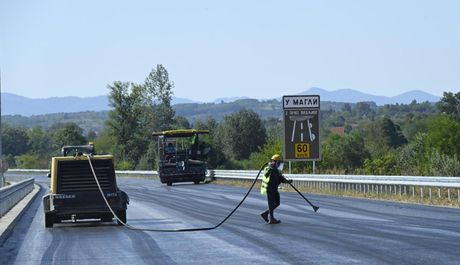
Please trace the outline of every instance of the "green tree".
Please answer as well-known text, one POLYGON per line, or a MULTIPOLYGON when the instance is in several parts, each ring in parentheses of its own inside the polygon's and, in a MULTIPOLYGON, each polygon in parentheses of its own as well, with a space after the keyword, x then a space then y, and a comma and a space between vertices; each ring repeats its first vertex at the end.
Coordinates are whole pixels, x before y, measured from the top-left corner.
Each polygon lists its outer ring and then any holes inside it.
POLYGON ((27 134, 29 139, 28 144, 30 146, 32 153, 37 154, 35 155, 49 156, 53 151, 52 140, 50 136, 50 134, 45 131, 43 131, 41 127, 35 127, 29 130, 28 130, 27 134))
POLYGON ((456 177, 460 175, 460 161, 456 155, 450 156, 443 154, 436 150, 435 150, 429 155, 429 159, 430 167, 429 174, 435 176, 456 176, 456 177))
POLYGON ((257 113, 252 110, 242 110, 237 113, 229 116, 225 116, 224 120, 219 128, 219 132, 224 152, 227 156, 237 160, 247 159, 251 153, 257 151, 259 147, 265 143, 266 139, 266 131, 260 118, 257 113))
POLYGON ((109 134, 115 141, 116 148, 114 149, 116 157, 123 161, 128 161, 128 164, 135 167, 145 150, 147 145, 145 135, 151 131, 146 128, 149 121, 149 109, 144 104, 144 88, 135 84, 126 82, 120 82, 118 81, 108 86, 109 92, 109 102, 113 110, 109 112, 109 117, 107 121, 107 126, 109 130, 109 134))
POLYGON ((95 142, 95 150, 97 154, 114 154, 114 149, 116 144, 116 140, 113 135, 113 134, 110 133, 108 129, 107 129, 98 135, 94 142, 95 142))
POLYGON ((353 130, 353 128, 350 124, 346 124, 344 127, 344 131, 347 135, 348 134, 353 130))
POLYGON ((392 120, 387 117, 384 117, 382 121, 380 122, 380 126, 383 134, 386 139, 388 145, 391 147, 395 148, 407 143, 407 140, 403 134, 399 125, 396 125, 392 120))
POLYGON ((23 154, 27 152, 30 148, 29 143, 29 139, 27 133, 27 129, 21 126, 17 126, 13 127, 8 125, 2 125, 2 135, 3 153, 6 155, 10 155, 15 156, 23 154))
POLYGON ((428 132, 426 138, 426 143, 429 149, 435 149, 441 153, 451 156, 460 155, 460 123, 454 118, 450 116, 446 115, 438 115, 430 120, 428 124, 428 132))
POLYGON ((366 120, 360 122, 358 126, 354 132, 360 135, 360 136, 364 141, 366 147, 370 154, 372 158, 381 158, 389 151, 390 147, 388 143, 388 139, 383 130, 381 121, 374 121, 366 120))
POLYGON ((351 171, 361 167, 366 159, 370 158, 370 155, 366 148, 365 149, 364 141, 359 135, 355 134, 350 134, 342 136, 335 134, 331 134, 325 141, 322 145, 322 159, 323 159, 320 163, 321 169, 344 169, 348 171, 351 171))
MULTIPOLYGON (((450 150, 443 150, 442 146, 446 146, 446 143, 438 142, 439 146, 432 144, 435 139, 440 139, 437 137, 444 137, 451 138, 452 134, 447 134, 443 136, 437 135, 446 129, 445 128, 434 129, 434 136, 432 131, 425 133, 420 133, 415 136, 413 140, 406 145, 399 149, 398 155, 396 163, 401 174, 408 175, 422 175, 445 176, 458 176, 460 173, 460 161, 457 154, 449 154, 444 151, 450 152, 450 150)), ((442 115, 433 119, 430 127, 444 123, 445 121, 439 121, 445 118, 455 121, 453 117, 442 115)))
POLYGON ((218 132, 219 124, 216 120, 212 118, 208 118, 208 119, 204 121, 200 120, 195 121, 193 126, 195 129, 206 130, 210 131, 209 135, 202 135, 201 140, 206 142, 211 148, 210 152, 207 158, 207 164, 209 168, 231 168, 232 166, 229 160, 226 156, 222 150, 223 149, 220 143, 219 134, 218 132))
POLYGON ((262 165, 267 163, 274 154, 282 154, 283 152, 283 143, 281 139, 272 139, 266 143, 260 148, 258 152, 255 152, 250 155, 250 164, 251 168, 249 169, 259 169, 262 165))
POLYGON ((191 128, 189 121, 185 117, 181 116, 176 116, 174 119, 174 125, 173 127, 177 129, 186 129, 191 128))
POLYGON ((50 159, 43 159, 43 157, 39 155, 27 153, 16 157, 16 164, 18 168, 25 169, 49 169, 50 167, 50 159))
POLYGON ((392 120, 386 117, 380 119, 372 121, 368 120, 361 122, 357 133, 364 139, 367 150, 369 150, 372 158, 381 158, 386 155, 387 152, 402 145, 408 143, 402 132, 399 126, 395 124, 392 120))
POLYGON ((398 149, 398 154, 396 160, 396 167, 400 170, 400 174, 407 175, 421 175, 425 174, 428 163, 426 156, 426 144, 425 146, 426 133, 418 133, 411 142, 404 146, 398 149))
POLYGON ((267 138, 267 142, 272 142, 272 143, 282 139, 283 135, 282 121, 280 119, 276 118, 269 118, 265 120, 264 121, 264 127, 266 128, 267 138))
POLYGON ((133 168, 151 168, 150 164, 154 163, 156 155, 156 146, 154 141, 151 136, 152 131, 162 131, 185 125, 186 120, 179 118, 175 120, 175 113, 171 106, 173 84, 169 79, 168 71, 159 63, 150 73, 142 85, 125 82, 116 82, 108 86, 110 104, 114 109, 110 111, 107 123, 110 134, 115 140, 116 147, 115 152, 116 156, 127 163, 120 163, 119 165, 124 168, 130 166, 133 168), (142 162, 140 166, 138 162, 142 162))
MULTIPOLYGON (((175 112, 171 105, 174 84, 169 79, 169 75, 164 65, 158 64, 149 74, 145 80, 144 84, 138 87, 138 93, 136 93, 139 97, 140 103, 138 109, 142 111, 137 115, 137 119, 138 125, 132 142, 138 146, 131 149, 132 153, 130 156, 130 164, 139 169, 152 169, 157 157, 157 144, 156 139, 152 139, 151 134, 154 131, 162 131, 177 128, 187 128, 190 126, 187 119, 183 117, 175 117, 175 112)), ((135 92, 135 86, 133 86, 133 92, 135 92)))
POLYGON ((428 120, 427 115, 425 114, 417 114, 409 113, 401 123, 402 127, 403 133, 409 142, 412 141, 417 134, 421 132, 427 132, 428 130, 427 126, 428 120))
POLYGON ((460 92, 455 93, 455 94, 451 92, 444 92, 443 94, 443 98, 437 104, 438 109, 442 112, 451 115, 460 121, 460 92))
POLYGON ((375 113, 373 109, 371 108, 371 104, 367 102, 358 102, 355 107, 354 111, 358 117, 363 118, 371 118, 373 117, 375 113))
POLYGON ((349 103, 345 103, 342 108, 342 112, 345 112, 350 114, 352 113, 352 109, 350 104, 349 103))
POLYGON ((53 135, 52 138, 54 149, 56 149, 57 150, 66 145, 81 145, 87 143, 86 139, 83 135, 83 131, 77 124, 73 123, 67 123, 61 128, 56 130, 53 135))
POLYGON ((363 167, 364 173, 368 174, 377 175, 394 175, 399 174, 399 169, 396 165, 397 155, 393 152, 387 152, 383 157, 374 159, 365 159, 363 167))
POLYGON ((149 74, 145 81, 143 86, 146 90, 146 101, 150 104, 153 109, 154 114, 153 119, 153 129, 160 131, 168 130, 173 128, 175 123, 174 116, 175 116, 175 112, 171 105, 172 98, 174 85, 172 81, 169 80, 169 76, 168 72, 164 66, 159 63, 149 74))

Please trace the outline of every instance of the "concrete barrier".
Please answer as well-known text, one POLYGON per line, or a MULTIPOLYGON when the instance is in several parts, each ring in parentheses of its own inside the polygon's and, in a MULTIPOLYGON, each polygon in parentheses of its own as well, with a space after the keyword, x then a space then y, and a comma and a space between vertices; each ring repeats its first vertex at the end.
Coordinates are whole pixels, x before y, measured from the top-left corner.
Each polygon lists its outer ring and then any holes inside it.
POLYGON ((0 217, 4 216, 7 212, 23 198, 34 189, 34 178, 30 178, 20 182, 7 186, 0 188, 0 217))

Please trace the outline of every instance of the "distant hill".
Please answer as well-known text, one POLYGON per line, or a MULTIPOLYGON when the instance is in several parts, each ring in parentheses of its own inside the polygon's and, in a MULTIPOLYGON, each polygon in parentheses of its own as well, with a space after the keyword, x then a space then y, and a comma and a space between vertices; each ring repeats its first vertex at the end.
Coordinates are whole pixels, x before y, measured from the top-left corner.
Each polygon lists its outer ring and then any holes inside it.
POLYGON ((2 115, 13 115, 17 114, 26 116, 56 113, 76 112, 87 111, 100 111, 109 109, 109 104, 107 96, 102 96, 82 98, 78 97, 57 97, 42 99, 33 99, 9 93, 2 93, 2 115))
POLYGON ((260 101, 255 99, 240 99, 235 101, 227 103, 203 103, 179 104, 174 106, 177 115, 183 116, 192 122, 196 120, 203 120, 211 117, 217 120, 222 120, 224 116, 229 115, 244 109, 251 109, 255 111, 263 118, 272 117, 281 118, 282 113, 281 106, 281 102, 277 100, 260 101))
MULTIPOLYGON (((219 121, 223 119, 226 115, 230 115, 244 109, 250 109, 255 111, 262 119, 273 118, 282 119, 282 105, 281 101, 276 99, 268 100, 246 99, 240 99, 235 101, 227 103, 203 103, 179 104, 174 106, 177 115, 186 117, 189 121, 193 122, 196 120, 204 120, 211 117, 219 121)), ((343 108, 344 103, 321 101, 321 110, 339 110, 343 108)))
MULTIPOLYGON (((213 118, 220 121, 227 115, 233 114, 243 109, 249 109, 253 110, 263 119, 271 118, 282 119, 282 105, 279 99, 266 100, 248 99, 240 99, 235 101, 227 103, 221 101, 221 103, 186 103, 173 105, 177 115, 185 117, 192 123, 198 120, 205 120, 209 118, 213 118)), ((4 124, 17 125, 21 125, 27 127, 33 127, 40 126, 45 129, 50 127, 57 123, 73 122, 79 125, 86 133, 90 130, 101 132, 108 117, 108 110, 100 111, 89 111, 66 113, 59 113, 35 115, 28 116, 20 115, 3 115, 2 117, 4 124)), ((331 110, 340 111, 343 107, 345 102, 329 101, 326 100, 335 100, 329 93, 318 89, 310 89, 303 94, 317 94, 321 95, 321 111, 331 110)), ((343 101, 348 100, 347 95, 355 93, 352 91, 342 90, 338 94, 342 93, 343 101)), ((406 93, 399 96, 404 100, 412 101, 411 94, 406 93)), ((360 101, 370 101, 364 95, 359 96, 360 101)), ((376 104, 372 103, 371 108, 377 108, 376 104)), ((358 93, 354 95, 358 98, 358 93)), ((352 106, 356 103, 350 103, 352 106)))
POLYGON ((419 102, 426 102, 424 101, 432 102, 436 102, 440 101, 441 98, 427 93, 422 91, 417 90, 413 90, 399 95, 391 98, 395 101, 394 102, 393 104, 397 102, 398 103, 408 104, 412 102, 412 100, 416 99, 418 103, 419 102))
POLYGON ((8 115, 2 116, 2 123, 15 126, 19 126, 18 125, 31 128, 36 127, 40 127, 44 129, 48 129, 55 124, 60 123, 64 123, 73 122, 79 125, 86 133, 91 130, 99 133, 103 130, 105 123, 108 117, 108 111, 88 111, 86 112, 64 113, 58 113, 39 115, 28 116, 14 115, 8 115))
POLYGON ((363 102, 374 102, 380 106, 387 104, 408 104, 415 100, 420 103, 428 101, 429 102, 438 102, 441 98, 425 92, 417 90, 410 91, 393 97, 379 96, 364 93, 356 90, 350 89, 341 89, 333 91, 328 91, 317 87, 313 87, 299 94, 309 95, 308 94, 320 95, 321 101, 342 102, 352 103, 363 102))
POLYGON ((218 98, 213 101, 213 103, 230 103, 238 100, 245 99, 251 99, 247 97, 224 97, 222 98, 218 98))
POLYGON ((182 104, 191 103, 202 103, 200 102, 199 102, 185 98, 174 97, 173 95, 172 100, 172 105, 182 104))
MULTIPOLYGON (((241 99, 228 103, 194 103, 178 104, 173 106, 177 115, 185 117, 192 123, 198 120, 205 120, 209 118, 213 118, 220 121, 227 115, 233 114, 243 109, 250 109, 259 114, 262 119, 273 118, 282 119, 282 109, 281 102, 275 99, 273 100, 260 101, 255 99, 241 99)), ((109 111, 84 111, 86 112, 60 113, 37 115, 28 116, 16 115, 5 115, 1 117, 5 124, 14 125, 19 125, 27 127, 34 127, 39 126, 45 129, 49 128, 57 123, 62 123, 73 122, 79 125, 86 133, 90 130, 98 132, 102 131, 108 116, 109 111)), ((321 109, 326 110, 330 109, 337 110, 341 109, 344 103, 338 103, 322 102, 321 109)))
MULTIPOLYGON (((41 115, 55 113, 71 113, 93 111, 97 112, 110 110, 109 101, 107 96, 88 97, 87 98, 77 97, 57 97, 41 99, 33 99, 9 93, 2 93, 2 115, 20 115, 24 116, 41 115)), ((363 93, 352 89, 343 89, 331 91, 313 87, 305 91, 297 94, 317 94, 321 96, 321 101, 328 102, 338 102, 355 103, 364 101, 369 102, 374 102, 378 105, 401 103, 399 104, 408 104, 414 100, 418 102, 438 102, 440 98, 422 91, 410 91, 394 97, 375 96, 370 94, 363 93)), ((223 104, 222 106, 215 106, 215 108, 224 110, 228 108, 225 104, 237 102, 236 105, 245 105, 245 102, 258 102, 258 100, 245 97, 218 98, 212 103, 200 103, 189 99, 173 97, 172 104, 176 106, 180 114, 183 108, 195 113, 198 109, 203 111, 199 116, 205 115, 206 113, 214 115, 213 111, 217 109, 207 109, 208 104, 223 104), (184 104, 194 104, 195 109, 191 109, 186 106, 179 106, 184 104)), ((271 102, 269 100, 260 102, 271 102)))
MULTIPOLYGON (((70 113, 90 111, 105 111, 110 110, 109 101, 107 96, 85 97, 56 97, 40 99, 34 99, 21 96, 10 93, 2 93, 2 115, 21 115, 25 116, 40 115, 56 113, 70 113)), ((173 105, 178 104, 195 103, 195 101, 184 98, 173 97, 172 102, 173 105)))

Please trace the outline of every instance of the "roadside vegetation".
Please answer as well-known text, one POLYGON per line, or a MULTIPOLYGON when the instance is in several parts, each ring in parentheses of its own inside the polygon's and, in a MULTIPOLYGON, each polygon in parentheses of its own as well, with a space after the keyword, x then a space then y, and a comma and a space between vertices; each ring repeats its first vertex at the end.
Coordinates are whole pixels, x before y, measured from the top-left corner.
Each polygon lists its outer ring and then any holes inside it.
MULTIPOLYGON (((54 123, 50 126, 35 126, 31 128, 11 123, 2 127, 3 151, 10 168, 49 168, 50 158, 58 154, 62 145, 76 145, 94 141, 97 153, 109 153, 115 156, 117 169, 135 169, 144 170, 155 169, 158 162, 157 143, 151 132, 173 129, 188 128, 209 129, 211 133, 202 139, 213 148, 208 158, 208 168, 223 169, 258 169, 273 153, 282 153, 282 138, 281 103, 276 100, 261 102, 254 100, 243 100, 235 103, 215 104, 186 104, 173 108, 171 104, 174 84, 169 78, 167 70, 161 65, 156 65, 142 83, 116 81, 107 86, 112 111, 100 114, 101 124, 89 123, 98 130, 84 128, 74 120, 58 119, 59 115, 75 118, 75 114, 61 114, 52 116, 54 123), (211 111, 220 108, 218 112, 211 111)), ((418 175, 425 176, 460 176, 460 92, 445 92, 439 103, 419 102, 378 106, 371 102, 360 102, 356 104, 326 102, 321 107, 321 139, 322 160, 316 163, 316 172, 328 174, 418 175)), ((292 163, 292 173, 312 173, 312 162, 292 163)))

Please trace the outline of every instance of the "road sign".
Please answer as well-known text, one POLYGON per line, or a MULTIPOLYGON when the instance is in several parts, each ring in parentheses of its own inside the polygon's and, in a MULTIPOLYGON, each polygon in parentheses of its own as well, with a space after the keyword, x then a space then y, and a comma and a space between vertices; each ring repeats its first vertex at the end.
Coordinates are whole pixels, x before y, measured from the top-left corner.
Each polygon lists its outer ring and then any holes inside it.
POLYGON ((284 135, 284 160, 289 161, 303 161, 320 160, 319 120, 320 110, 320 95, 297 95, 295 96, 283 96, 283 113, 284 135))

